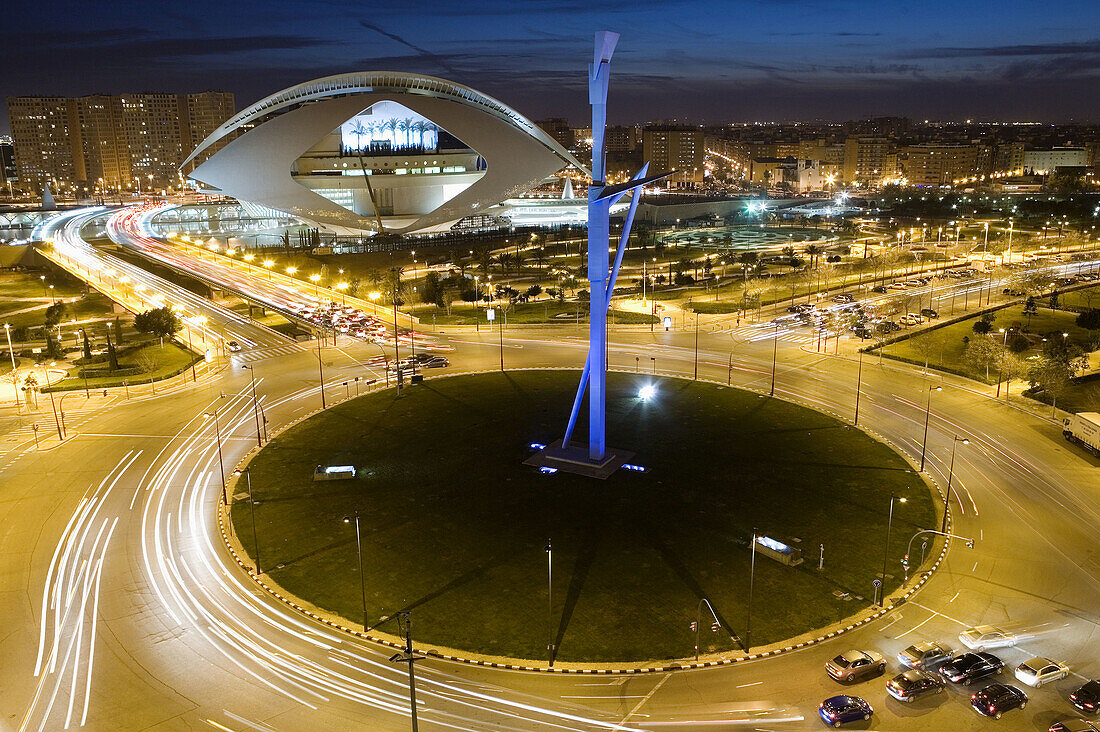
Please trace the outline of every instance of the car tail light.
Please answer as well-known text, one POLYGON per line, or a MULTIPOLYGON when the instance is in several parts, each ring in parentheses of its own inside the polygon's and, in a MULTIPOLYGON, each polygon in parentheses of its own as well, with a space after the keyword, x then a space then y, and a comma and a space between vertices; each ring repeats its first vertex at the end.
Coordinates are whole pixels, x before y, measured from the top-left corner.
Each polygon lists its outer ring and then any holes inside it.
POLYGON ((995 711, 995 706, 991 704, 990 704, 988 708, 990 713, 994 713, 995 711))

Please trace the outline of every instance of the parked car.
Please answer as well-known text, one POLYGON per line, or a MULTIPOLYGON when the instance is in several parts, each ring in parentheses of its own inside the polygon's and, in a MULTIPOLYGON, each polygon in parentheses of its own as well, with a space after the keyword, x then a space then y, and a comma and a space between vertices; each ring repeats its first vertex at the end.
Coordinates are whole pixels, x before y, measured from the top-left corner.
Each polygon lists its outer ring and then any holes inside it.
POLYGON ((1100 680, 1090 680, 1069 695, 1069 699, 1072 705, 1082 711, 1089 714, 1095 714, 1100 708, 1100 680))
POLYGON ((926 641, 909 646, 898 654, 898 660, 903 666, 918 669, 928 669, 939 665, 950 659, 953 653, 952 649, 936 642, 926 641))
POLYGON ((923 319, 921 316, 914 313, 908 313, 899 318, 899 322, 904 325, 918 325, 922 323, 923 319))
POLYGON ((980 679, 1003 672, 1004 663, 1000 659, 989 653, 981 652, 977 653, 968 653, 957 656, 944 663, 938 671, 948 682, 968 684, 980 679))
POLYGON ((449 366, 449 362, 445 357, 439 356, 435 356, 422 363, 424 368, 441 368, 449 366))
POLYGON ((837 303, 851 303, 854 299, 851 295, 842 293, 834 296, 832 300, 837 303))
POLYGON ((931 308, 924 308, 920 310, 920 315, 926 318, 933 319, 938 317, 938 311, 931 308))
POLYGON ((878 676, 884 673, 886 668, 886 662, 882 655, 874 650, 862 651, 853 649, 845 652, 826 662, 825 668, 830 677, 841 682, 852 682, 864 680, 878 676))
POLYGON ((883 294, 887 293, 887 287, 882 285, 872 287, 872 292, 883 294))
POLYGON ((1016 635, 991 625, 981 625, 967 629, 958 635, 960 642, 968 648, 977 651, 982 651, 990 649, 1015 646, 1017 642, 1016 635))
POLYGON ((1014 709, 1022 709, 1026 707, 1028 699, 1025 693, 1018 688, 1005 684, 993 683, 971 696, 972 707, 982 715, 1000 719, 1004 712, 1014 709))
POLYGON ((946 686, 943 679, 930 673, 917 669, 909 669, 891 679, 886 685, 887 692, 896 699, 907 703, 924 696, 943 692, 946 686))
POLYGON ((863 326, 858 326, 853 329, 853 334, 857 336, 862 340, 865 339, 869 339, 873 337, 873 333, 867 328, 863 326))
POLYGON ((819 706, 819 716, 828 724, 838 728, 846 723, 870 719, 873 714, 873 709, 870 704, 860 697, 844 695, 839 695, 824 700, 819 706))
POLYGON ((1048 729, 1048 732, 1100 732, 1100 723, 1090 721, 1080 718, 1074 718, 1054 722, 1048 729))
POLYGON ((1064 678, 1069 675, 1069 667, 1064 663, 1043 657, 1034 657, 1016 666, 1014 673, 1016 679, 1034 688, 1038 688, 1048 682, 1064 678))

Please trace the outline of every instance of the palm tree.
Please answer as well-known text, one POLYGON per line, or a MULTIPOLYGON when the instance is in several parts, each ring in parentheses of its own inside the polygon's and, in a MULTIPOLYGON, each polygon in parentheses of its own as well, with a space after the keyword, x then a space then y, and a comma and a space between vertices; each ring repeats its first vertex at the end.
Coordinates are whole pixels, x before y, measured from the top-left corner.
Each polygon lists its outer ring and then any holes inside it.
POLYGON ((815 268, 817 256, 823 253, 825 249, 821 246, 816 244, 810 244, 805 249, 806 254, 810 256, 810 266, 815 268))
POLYGON ((393 265, 387 272, 385 278, 387 292, 391 294, 392 302, 399 306, 403 300, 406 293, 407 285, 402 279, 404 269, 398 265, 393 265))
POLYGON ((487 245, 481 245, 474 250, 474 257, 483 275, 487 275, 493 262, 491 250, 487 245))
POLYGON ((524 256, 522 252, 518 250, 513 254, 511 258, 514 269, 517 275, 520 274, 521 269, 524 263, 524 256))
POLYGON ((740 262, 742 263, 743 267, 744 280, 747 282, 749 270, 751 269, 755 270, 759 262, 759 256, 757 252, 753 251, 745 251, 740 254, 740 262))

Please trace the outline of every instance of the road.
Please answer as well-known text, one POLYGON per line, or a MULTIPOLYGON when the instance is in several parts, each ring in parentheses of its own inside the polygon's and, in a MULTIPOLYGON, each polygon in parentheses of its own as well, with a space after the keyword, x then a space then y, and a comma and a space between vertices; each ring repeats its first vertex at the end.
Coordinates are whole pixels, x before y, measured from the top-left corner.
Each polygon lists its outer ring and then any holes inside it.
MULTIPOLYGON (((227 473, 257 441, 248 364, 254 367, 261 404, 273 430, 320 407, 317 350, 232 355, 225 369, 157 395, 108 400, 87 414, 66 441, 35 448, 29 437, 0 445, 0 613, 5 618, 0 702, 5 728, 43 730, 82 726, 92 729, 408 729, 405 670, 387 661, 393 650, 361 641, 289 609, 255 586, 224 549, 215 517, 221 500, 219 452, 227 473)), ((902 364, 863 357, 858 422, 914 457, 921 451, 928 384, 938 385, 929 416, 927 472, 943 486, 955 435, 970 440, 956 451, 953 474, 953 532, 976 539, 973 550, 955 542, 941 568, 911 602, 841 638, 775 658, 704 670, 607 677, 502 671, 428 659, 417 664, 418 714, 425 729, 528 730, 660 729, 693 724, 699 729, 817 730, 817 702, 842 690, 822 672, 822 661, 850 647, 875 647, 890 658, 921 637, 950 642, 967 625, 991 621, 1022 633, 1021 647, 998 652, 1011 666, 1036 653, 1068 661, 1075 676, 1029 693, 1032 703, 995 724, 970 712, 965 689, 907 706, 887 699, 881 679, 853 687, 876 708, 876 717, 856 729, 903 730, 1042 729, 1071 711, 1065 696, 1085 677, 1100 677, 1096 635, 1100 597, 1100 462, 1062 441, 1058 426, 961 377, 925 376, 902 364)), ((775 356, 776 394, 851 420, 859 365, 851 343, 844 339, 836 354, 817 353, 804 339, 741 339, 727 318, 707 318, 699 337, 699 377, 768 393, 775 356)), ((542 326, 499 333, 456 329, 438 340, 454 350, 450 372, 497 369, 503 351, 506 368, 582 365, 587 341, 576 326, 542 326)), ((612 368, 691 376, 695 367, 695 332, 613 328, 609 350, 612 368)), ((321 347, 329 403, 345 397, 348 378, 381 378, 368 364, 379 347, 349 339, 340 347, 321 347)))
POLYGON ((42 250, 48 257, 105 294, 134 312, 139 312, 150 307, 175 306, 187 328, 193 332, 195 345, 235 340, 252 348, 269 348, 283 346, 293 343, 291 339, 266 327, 252 322, 243 316, 93 246, 81 236, 81 231, 90 221, 112 215, 106 208, 79 209, 51 218, 34 233, 37 238, 53 241, 53 246, 42 250))
MULTIPOLYGON (((391 651, 355 640, 287 609, 254 586, 225 553, 213 519, 220 495, 213 409, 217 409, 227 471, 256 442, 248 376, 230 368, 221 380, 113 406, 83 425, 80 434, 44 453, 27 444, 4 454, 2 471, 4 527, 0 540, 0 570, 7 579, 0 604, 9 631, 1 642, 7 661, 1 674, 5 716, 13 727, 50 730, 83 723, 93 729, 195 728, 254 729, 407 729, 406 677, 387 659, 391 651)), ((950 641, 965 625, 980 622, 1008 623, 1034 637, 1001 655, 1012 664, 1038 652, 1064 659, 1081 676, 1099 676, 1094 637, 1100 600, 1096 498, 1100 463, 1063 443, 1056 426, 999 402, 963 379, 935 378, 946 390, 937 394, 930 423, 928 471, 943 484, 949 447, 956 432, 971 440, 955 458, 956 532, 977 538, 976 548, 953 547, 944 566, 916 598, 885 618, 838 640, 778 658, 700 671, 620 677, 565 676, 497 671, 428 660, 418 664, 418 700, 425 729, 655 729, 698 721, 701 729, 817 729, 816 704, 839 689, 820 669, 825 658, 849 647, 876 646, 889 657, 920 636, 950 641)), ((920 452, 924 380, 904 366, 868 359, 864 364, 860 422, 912 455, 920 452)), ((776 395, 847 416, 854 406, 855 363, 849 355, 825 356, 779 341, 776 395)), ((256 362, 264 411, 274 427, 319 407, 315 354, 299 353, 256 362)), ((988 723, 967 710, 966 693, 956 692, 909 707, 886 700, 881 680, 855 687, 879 710, 869 729, 979 729, 988 723)), ((652 356, 658 373, 692 373, 694 334, 631 329, 612 332, 612 365, 629 369, 652 356)), ((581 365, 586 341, 577 328, 537 329, 505 336, 505 367, 581 365)), ((1063 696, 1079 681, 1076 677, 1030 693, 1032 704, 998 723, 1006 729, 1041 729, 1070 710, 1063 696)), ((737 384, 760 390, 770 381, 772 342, 736 344, 730 378, 737 384)), ((497 334, 454 334, 454 361, 463 371, 498 368, 497 334)), ((371 347, 351 342, 344 350, 324 349, 332 400, 344 395, 338 380, 361 374, 371 347)), ((730 335, 706 332, 700 348, 701 377, 726 381, 730 335)))

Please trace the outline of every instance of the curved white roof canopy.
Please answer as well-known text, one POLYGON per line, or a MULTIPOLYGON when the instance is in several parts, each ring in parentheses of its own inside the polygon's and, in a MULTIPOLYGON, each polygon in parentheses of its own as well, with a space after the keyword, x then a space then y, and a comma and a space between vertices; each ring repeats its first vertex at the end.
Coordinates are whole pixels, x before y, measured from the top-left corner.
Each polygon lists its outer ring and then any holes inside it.
POLYGON ((236 198, 266 206, 318 222, 358 229, 377 229, 376 221, 338 205, 294 181, 291 172, 293 163, 321 139, 350 118, 379 101, 392 100, 425 117, 474 149, 486 161, 487 171, 477 182, 438 208, 394 232, 402 233, 431 227, 468 216, 523 193, 569 164, 586 170, 572 155, 525 117, 500 102, 467 87, 434 77, 392 72, 360 72, 327 77, 282 90, 234 115, 198 146, 182 165, 186 166, 209 147, 243 127, 247 130, 196 168, 189 176, 236 198))

